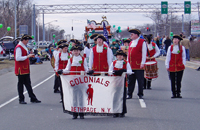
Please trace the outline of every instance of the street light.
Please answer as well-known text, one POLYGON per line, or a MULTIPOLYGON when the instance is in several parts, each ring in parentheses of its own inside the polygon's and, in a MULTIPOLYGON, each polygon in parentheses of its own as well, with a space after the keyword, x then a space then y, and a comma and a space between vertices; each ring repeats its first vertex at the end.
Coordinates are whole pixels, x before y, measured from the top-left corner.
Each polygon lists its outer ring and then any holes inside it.
POLYGON ((44 20, 43 23, 43 43, 45 40, 45 25, 48 24, 52 23, 53 22, 57 22, 57 20, 54 20, 50 22, 44 24, 44 20))

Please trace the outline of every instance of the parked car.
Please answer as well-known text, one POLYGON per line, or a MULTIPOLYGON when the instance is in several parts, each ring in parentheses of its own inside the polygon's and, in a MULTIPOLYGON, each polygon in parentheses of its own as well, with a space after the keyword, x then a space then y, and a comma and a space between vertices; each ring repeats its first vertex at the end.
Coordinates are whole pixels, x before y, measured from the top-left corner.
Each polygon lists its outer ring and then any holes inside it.
POLYGON ((6 37, 2 37, 0 40, 0 43, 4 49, 5 50, 5 54, 9 57, 10 61, 12 59, 14 59, 14 49, 17 44, 16 45, 16 40, 14 43, 14 40, 13 42, 14 38, 10 36, 4 36, 6 37))
POLYGON ((38 46, 39 48, 43 48, 48 47, 48 44, 45 42, 41 42, 43 43, 39 43, 38 46))
POLYGON ((0 43, 0 61, 5 60, 3 59, 8 59, 8 56, 6 54, 4 49, 2 45, 0 43))

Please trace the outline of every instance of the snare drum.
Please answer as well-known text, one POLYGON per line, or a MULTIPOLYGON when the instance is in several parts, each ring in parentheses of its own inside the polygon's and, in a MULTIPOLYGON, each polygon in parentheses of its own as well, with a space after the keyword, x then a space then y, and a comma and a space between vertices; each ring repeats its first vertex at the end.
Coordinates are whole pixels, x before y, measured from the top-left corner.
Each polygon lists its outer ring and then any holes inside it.
POLYGON ((149 61, 145 63, 144 72, 144 77, 147 79, 153 79, 158 77, 158 73, 157 62, 155 61, 149 61))

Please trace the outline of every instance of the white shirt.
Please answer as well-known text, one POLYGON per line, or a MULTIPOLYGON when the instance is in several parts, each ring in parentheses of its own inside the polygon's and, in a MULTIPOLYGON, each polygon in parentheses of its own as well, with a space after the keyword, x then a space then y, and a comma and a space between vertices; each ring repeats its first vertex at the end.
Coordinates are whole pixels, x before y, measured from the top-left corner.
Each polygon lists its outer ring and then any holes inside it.
MULTIPOLYGON (((168 47, 166 58, 165 63, 167 70, 169 67, 169 63, 171 59, 171 53, 175 54, 178 54, 179 49, 178 45, 174 45, 173 47, 173 51, 171 52, 171 46, 169 46, 169 49, 168 47)), ((182 46, 182 59, 184 66, 186 64, 186 60, 185 47, 182 46)))
MULTIPOLYGON (((155 49, 156 53, 152 56, 155 58, 159 56, 160 55, 160 51, 157 45, 155 43, 155 49)), ((147 46, 149 50, 150 51, 154 49, 152 43, 152 41, 149 45, 148 43, 147 46)), ((147 52, 147 54, 148 54, 148 53, 147 52)))
MULTIPOLYGON (((59 53, 58 53, 55 58, 55 71, 58 71, 59 61, 60 60, 59 57, 59 53)), ((68 57, 68 53, 65 53, 61 52, 61 58, 60 56, 61 60, 61 61, 65 61, 69 59, 68 57)))
MULTIPOLYGON (((29 57, 25 56, 22 56, 22 51, 20 47, 17 47, 16 50, 16 56, 15 57, 16 61, 23 61, 27 59, 29 57)), ((26 46, 20 41, 18 44, 22 46, 27 52, 28 55, 28 50, 26 46)))
MULTIPOLYGON (((114 67, 115 67, 120 69, 124 68, 123 67, 124 60, 118 61, 118 59, 115 65, 116 66, 113 66, 113 61, 111 64, 109 68, 109 72, 108 70, 109 75, 112 75, 114 67)), ((127 74, 130 74, 128 75, 132 74, 132 70, 130 65, 127 61, 127 67, 126 65, 127 70, 127 74)))
MULTIPOLYGON (((112 62, 113 55, 112 51, 108 46, 107 49, 107 62, 109 66, 112 62)), ((95 58, 93 53, 93 49, 91 49, 89 59, 89 69, 92 69, 93 61, 94 57, 95 58)), ((102 53, 103 51, 103 45, 101 46, 100 47, 97 43, 96 48, 97 46, 97 51, 98 53, 102 53)))
MULTIPOLYGON (((73 56, 73 58, 72 63, 71 63, 69 58, 68 63, 66 67, 63 71, 63 73, 69 73, 70 69, 71 71, 71 66, 80 66, 82 65, 78 62, 81 61, 82 61, 82 57, 80 55, 78 56, 73 56)), ((89 71, 88 70, 87 64, 87 60, 85 58, 84 62, 83 66, 84 65, 85 72, 89 71)))
MULTIPOLYGON (((146 56, 147 50, 146 43, 144 40, 142 47, 142 59, 141 64, 145 64, 146 60, 146 56)), ((130 46, 131 47, 136 47, 140 38, 139 36, 136 40, 132 40, 132 42, 130 46)), ((127 56, 127 62, 129 58, 127 56)), ((129 47, 129 49, 130 49, 130 48, 129 47)))
POLYGON ((85 47, 84 50, 84 54, 86 54, 86 57, 89 58, 90 53, 91 49, 87 47, 85 47))

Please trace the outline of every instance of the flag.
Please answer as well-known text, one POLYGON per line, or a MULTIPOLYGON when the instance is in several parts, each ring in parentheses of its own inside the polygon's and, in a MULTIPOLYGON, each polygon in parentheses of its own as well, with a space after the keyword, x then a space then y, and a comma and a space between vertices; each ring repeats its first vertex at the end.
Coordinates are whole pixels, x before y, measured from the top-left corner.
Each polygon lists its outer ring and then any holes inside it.
POLYGON ((105 23, 103 21, 103 33, 104 37, 108 40, 106 41, 109 46, 108 34, 105 23))
POLYGON ((89 22, 91 21, 87 19, 87 22, 88 28, 92 28, 95 29, 96 27, 93 23, 89 22))

